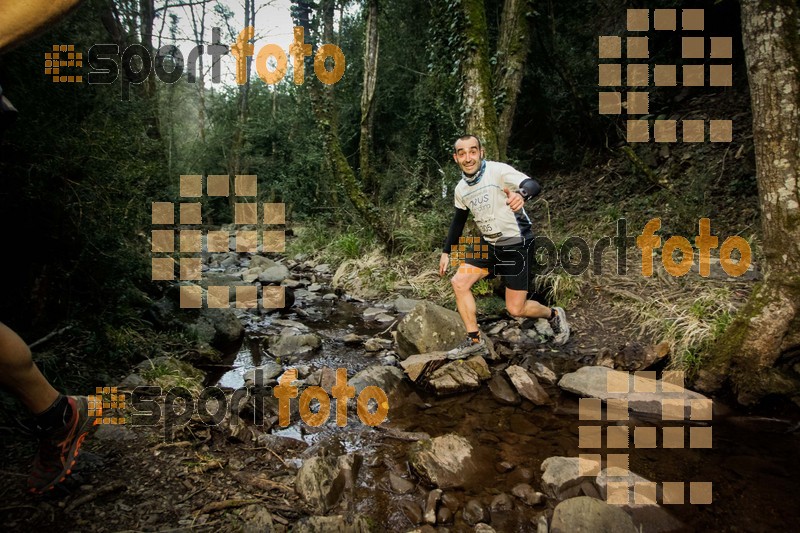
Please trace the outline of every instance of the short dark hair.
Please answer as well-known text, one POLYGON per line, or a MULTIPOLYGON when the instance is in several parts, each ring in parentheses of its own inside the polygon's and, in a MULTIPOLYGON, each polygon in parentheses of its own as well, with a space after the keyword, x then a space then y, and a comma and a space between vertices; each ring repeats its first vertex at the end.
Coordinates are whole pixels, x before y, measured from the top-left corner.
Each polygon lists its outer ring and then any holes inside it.
POLYGON ((460 141, 464 141, 473 138, 478 142, 478 146, 479 150, 482 150, 482 145, 481 141, 476 135, 472 134, 465 134, 461 136, 454 142, 453 149, 454 147, 454 154, 456 150, 455 145, 455 144, 460 141))

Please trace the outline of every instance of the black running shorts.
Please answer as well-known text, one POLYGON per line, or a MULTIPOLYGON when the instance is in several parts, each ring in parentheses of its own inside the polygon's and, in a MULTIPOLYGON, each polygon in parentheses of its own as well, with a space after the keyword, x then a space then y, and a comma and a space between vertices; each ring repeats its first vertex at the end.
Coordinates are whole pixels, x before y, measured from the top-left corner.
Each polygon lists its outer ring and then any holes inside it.
POLYGON ((473 251, 472 257, 467 256, 464 260, 465 263, 489 271, 487 278, 500 277, 509 289, 528 291, 532 255, 533 239, 529 239, 516 245, 494 246, 481 239, 479 244, 474 249, 479 249, 481 252, 473 251))

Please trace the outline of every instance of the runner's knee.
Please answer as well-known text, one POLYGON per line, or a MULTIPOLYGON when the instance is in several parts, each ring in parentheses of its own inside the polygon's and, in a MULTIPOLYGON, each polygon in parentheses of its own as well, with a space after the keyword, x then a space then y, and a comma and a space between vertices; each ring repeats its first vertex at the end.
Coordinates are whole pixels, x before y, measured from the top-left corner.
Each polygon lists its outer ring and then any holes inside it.
POLYGON ((518 318, 523 316, 525 304, 524 302, 520 303, 513 302, 511 303, 507 302, 506 305, 507 310, 510 315, 515 318, 518 318))
POLYGON ((470 290, 472 285, 471 281, 467 277, 456 274, 451 279, 451 284, 455 292, 462 292, 470 290))

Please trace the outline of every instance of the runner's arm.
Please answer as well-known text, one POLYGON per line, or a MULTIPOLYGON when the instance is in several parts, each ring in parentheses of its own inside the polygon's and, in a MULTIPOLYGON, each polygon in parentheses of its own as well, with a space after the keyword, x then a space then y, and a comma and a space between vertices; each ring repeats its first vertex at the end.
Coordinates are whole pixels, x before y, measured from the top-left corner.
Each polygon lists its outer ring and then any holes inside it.
POLYGON ((469 211, 464 209, 456 208, 454 216, 449 229, 448 235, 444 242, 443 253, 449 254, 452 246, 458 244, 458 240, 462 233, 468 217, 469 211))
POLYGON ((29 0, 24 2, 17 0, 8 0, 0 3, 0 53, 4 52, 25 40, 48 28, 75 8, 82 0, 29 0))
POLYGON ((541 187, 539 183, 535 180, 531 178, 526 178, 520 183, 518 191, 517 191, 526 201, 538 195, 541 191, 541 187))

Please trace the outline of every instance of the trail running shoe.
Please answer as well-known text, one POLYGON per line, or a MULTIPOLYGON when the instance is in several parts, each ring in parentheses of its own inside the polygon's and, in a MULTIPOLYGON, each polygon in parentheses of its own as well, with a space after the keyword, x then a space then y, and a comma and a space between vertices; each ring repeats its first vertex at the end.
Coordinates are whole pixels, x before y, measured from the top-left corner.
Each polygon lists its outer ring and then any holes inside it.
POLYGON ((484 355, 488 354, 487 344, 481 335, 478 341, 473 340, 471 337, 467 336, 457 347, 447 352, 447 359, 454 360, 463 359, 470 355, 477 353, 484 355))
POLYGON ((556 315, 548 321, 555 335, 553 342, 557 345, 562 345, 566 343, 570 335, 570 329, 564 309, 560 307, 555 307, 556 315))
POLYGON ((52 489, 69 475, 78 455, 80 446, 94 423, 95 417, 88 416, 88 399, 83 396, 69 396, 68 400, 72 411, 72 416, 66 427, 50 434, 40 436, 39 446, 28 481, 28 491, 34 494, 41 494, 52 489))

